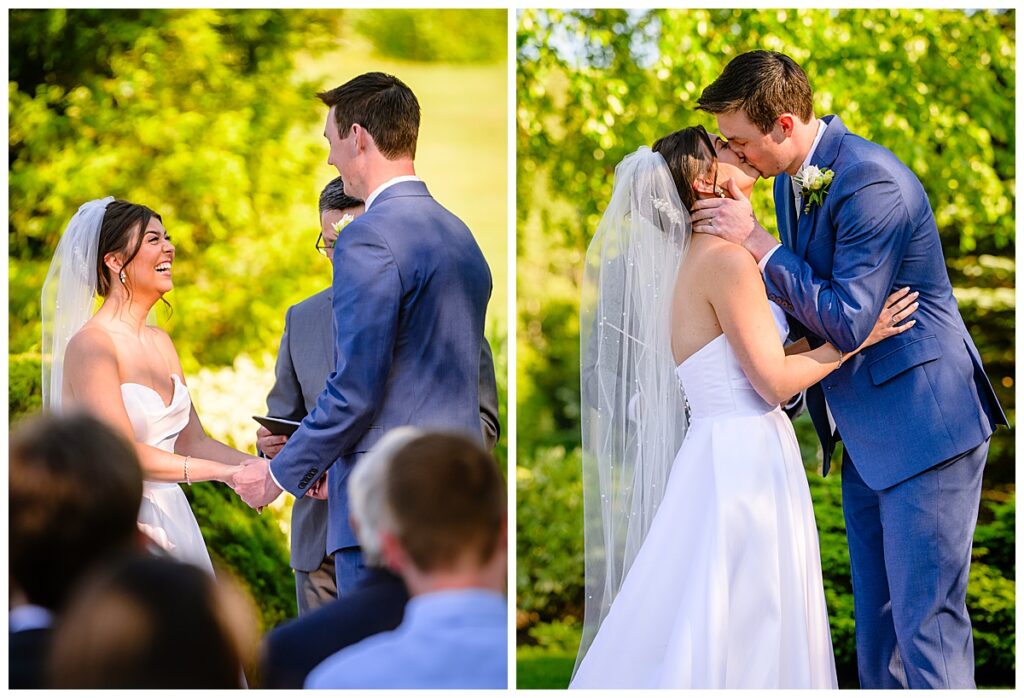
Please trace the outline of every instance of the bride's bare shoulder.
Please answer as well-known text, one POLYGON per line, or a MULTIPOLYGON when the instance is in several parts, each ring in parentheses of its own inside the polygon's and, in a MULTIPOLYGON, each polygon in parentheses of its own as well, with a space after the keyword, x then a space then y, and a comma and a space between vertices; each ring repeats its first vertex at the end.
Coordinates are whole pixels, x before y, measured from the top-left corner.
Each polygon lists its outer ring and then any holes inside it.
POLYGON ((114 340, 109 331, 99 323, 90 320, 72 337, 67 346, 65 357, 66 362, 72 362, 76 360, 89 360, 99 358, 108 358, 116 360, 116 348, 114 340))
POLYGON ((757 265, 750 253, 740 246, 712 235, 704 234, 694 234, 692 239, 691 254, 705 276, 725 280, 733 280, 747 278, 751 275, 760 275, 757 265))

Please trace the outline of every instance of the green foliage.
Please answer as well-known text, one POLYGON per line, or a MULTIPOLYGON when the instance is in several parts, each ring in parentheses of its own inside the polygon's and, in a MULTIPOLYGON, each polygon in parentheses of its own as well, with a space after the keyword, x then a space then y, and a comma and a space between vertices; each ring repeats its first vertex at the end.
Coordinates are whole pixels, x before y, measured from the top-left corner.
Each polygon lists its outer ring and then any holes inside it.
POLYGON ((437 10, 430 12, 407 9, 353 11, 357 29, 371 40, 381 55, 415 61, 434 61, 454 63, 481 63, 503 61, 506 55, 507 33, 505 9, 477 10, 437 10))
POLYGON ((974 632, 978 684, 1012 686, 1015 669, 1015 497, 1011 491, 983 502, 974 539, 973 561, 970 573, 967 602, 974 632))
POLYGON ((523 650, 523 655, 528 655, 532 649, 547 654, 562 654, 568 656, 575 656, 579 648, 581 637, 581 627, 570 622, 558 621, 546 623, 539 623, 530 627, 527 634, 532 642, 523 650))
MULTIPOLYGON (((321 45, 332 29, 322 14, 293 11, 164 10, 122 13, 91 10, 12 11, 11 34, 17 47, 44 46, 53 54, 41 72, 21 54, 12 66, 9 87, 10 135, 10 266, 12 279, 27 282, 15 291, 20 322, 11 324, 11 349, 22 352, 38 347, 38 285, 66 222, 81 202, 109 194, 147 204, 161 213, 177 247, 174 279, 190 293, 170 296, 176 311, 166 324, 188 369, 202 350, 205 362, 227 363, 245 348, 274 343, 276 316, 297 290, 278 271, 308 265, 309 251, 293 242, 297 230, 316 228, 317 180, 306 175, 320 165, 323 182, 329 178, 317 129, 322 116, 312 97, 318 86, 294 79, 293 55, 298 49, 321 45), (275 249, 275 255, 257 254, 259 249, 275 249)), ((314 291, 316 285, 300 282, 299 289, 314 291)))
POLYGON ((206 543, 216 566, 227 568, 238 578, 254 599, 260 615, 260 628, 265 631, 297 615, 294 578, 289 567, 288 541, 274 517, 266 513, 259 515, 238 498, 231 489, 221 484, 204 482, 185 489, 206 543))
POLYGON ((990 565, 975 563, 971 568, 967 602, 971 617, 974 639, 976 680, 980 685, 1009 686, 1014 685, 1016 640, 1015 631, 1015 581, 1002 576, 1000 570, 990 565))
POLYGON ((9 418, 12 423, 19 416, 39 411, 42 405, 41 384, 41 363, 39 355, 15 355, 9 357, 8 385, 9 389, 9 418))
POLYGON ((535 458, 524 461, 522 457, 516 474, 517 544, 517 627, 524 629, 537 623, 558 620, 582 619, 583 584, 582 483, 580 478, 581 454, 579 448, 567 453, 561 446, 539 451, 535 458))

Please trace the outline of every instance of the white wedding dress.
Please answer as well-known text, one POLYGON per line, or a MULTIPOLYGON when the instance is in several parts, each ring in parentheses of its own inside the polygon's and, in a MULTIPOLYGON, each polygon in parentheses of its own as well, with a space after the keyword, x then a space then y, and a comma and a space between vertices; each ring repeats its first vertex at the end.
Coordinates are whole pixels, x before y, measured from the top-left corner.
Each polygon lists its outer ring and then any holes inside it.
MULTIPOLYGON (((212 563, 199 527, 185 495, 178 483, 144 481, 142 502, 138 518, 139 528, 174 558, 197 566, 213 574, 212 563)), ((189 421, 191 402, 187 388, 177 375, 173 375, 174 389, 170 404, 165 405, 160 395, 150 387, 135 383, 121 383, 122 398, 137 441, 173 453, 176 440, 189 421)))
MULTIPOLYGON (((792 424, 778 406, 766 404, 749 383, 726 337, 721 334, 679 365, 676 371, 691 410, 690 428, 676 456, 661 503, 634 562, 571 683, 571 688, 837 688, 837 683, 822 579, 817 533, 806 477, 792 424)), ((781 338, 789 334, 783 310, 771 304, 781 338)))

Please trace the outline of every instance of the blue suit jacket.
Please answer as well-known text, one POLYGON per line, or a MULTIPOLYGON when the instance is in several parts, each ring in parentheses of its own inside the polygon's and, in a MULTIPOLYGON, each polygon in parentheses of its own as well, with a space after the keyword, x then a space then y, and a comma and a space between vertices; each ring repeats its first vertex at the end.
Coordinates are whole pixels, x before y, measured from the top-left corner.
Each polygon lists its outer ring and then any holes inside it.
POLYGON ((386 188, 363 215, 347 226, 337 240, 334 251, 333 310, 335 325, 335 366, 315 406, 270 465, 276 480, 298 498, 330 467, 327 551, 358 545, 348 520, 347 478, 358 458, 372 447, 387 430, 404 425, 461 432, 481 443, 479 373, 486 309, 492 286, 490 271, 479 247, 464 223, 436 202, 422 182, 402 182, 386 188))
POLYGON ((773 254, 764 270, 768 295, 798 321, 792 328, 796 336, 828 341, 845 352, 853 351, 870 333, 889 293, 906 286, 921 293, 914 328, 865 349, 808 391, 807 406, 823 446, 826 474, 835 443, 825 411, 825 395, 843 443, 867 485, 882 490, 981 444, 1005 418, 983 369, 981 359, 960 315, 948 276, 934 217, 924 189, 915 175, 890 151, 849 132, 838 117, 827 116, 827 126, 810 163, 835 172, 823 205, 814 205, 797 219, 789 175, 776 176, 774 192, 777 219, 784 246, 773 254))
POLYGON ((402 579, 383 569, 371 569, 365 579, 360 580, 352 592, 321 607, 309 614, 280 625, 268 633, 263 640, 261 658, 261 689, 301 689, 309 673, 321 662, 340 650, 378 633, 394 629, 401 623, 408 598, 408 594, 402 579))

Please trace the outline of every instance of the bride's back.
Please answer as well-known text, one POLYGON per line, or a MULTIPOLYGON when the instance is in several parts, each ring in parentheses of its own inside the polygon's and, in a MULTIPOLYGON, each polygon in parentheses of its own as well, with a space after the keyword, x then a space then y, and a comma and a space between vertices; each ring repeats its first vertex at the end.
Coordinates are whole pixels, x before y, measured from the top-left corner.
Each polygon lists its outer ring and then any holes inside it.
POLYGON ((721 267, 713 262, 716 256, 722 254, 726 247, 732 248, 736 246, 717 237, 700 233, 693 233, 690 244, 676 277, 671 314, 671 346, 676 365, 680 364, 700 349, 723 333, 723 328, 709 297, 709 291, 712 284, 730 283, 728 278, 723 278, 718 271, 721 267))

